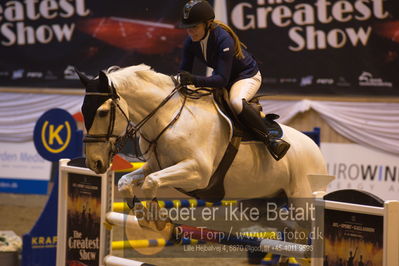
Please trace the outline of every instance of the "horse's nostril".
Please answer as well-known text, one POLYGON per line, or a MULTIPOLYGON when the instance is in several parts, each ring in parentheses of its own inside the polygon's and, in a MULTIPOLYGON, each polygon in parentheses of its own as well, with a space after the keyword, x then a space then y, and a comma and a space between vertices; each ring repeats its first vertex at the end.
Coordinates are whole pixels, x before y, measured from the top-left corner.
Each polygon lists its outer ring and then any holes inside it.
POLYGON ((97 160, 96 163, 96 169, 101 169, 102 168, 102 164, 101 160, 97 160))

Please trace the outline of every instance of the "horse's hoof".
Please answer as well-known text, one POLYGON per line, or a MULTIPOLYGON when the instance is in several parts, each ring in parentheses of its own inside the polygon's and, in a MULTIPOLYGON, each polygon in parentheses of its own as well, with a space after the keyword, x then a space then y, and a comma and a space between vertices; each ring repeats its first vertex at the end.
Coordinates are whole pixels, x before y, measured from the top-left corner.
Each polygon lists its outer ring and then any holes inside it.
POLYGON ((121 194, 123 198, 128 198, 133 196, 133 188, 130 182, 122 177, 118 182, 118 190, 121 194))
POLYGON ((147 198, 155 198, 159 185, 157 181, 148 176, 145 180, 141 188, 143 192, 147 198))

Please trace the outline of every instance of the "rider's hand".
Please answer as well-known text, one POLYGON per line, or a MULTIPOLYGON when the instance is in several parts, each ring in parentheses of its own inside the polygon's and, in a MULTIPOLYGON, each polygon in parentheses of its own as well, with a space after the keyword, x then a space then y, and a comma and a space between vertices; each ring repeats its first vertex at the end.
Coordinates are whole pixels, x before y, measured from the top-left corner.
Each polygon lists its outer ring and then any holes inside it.
POLYGON ((179 74, 180 82, 180 84, 184 86, 189 85, 193 85, 194 83, 194 81, 195 77, 191 74, 188 72, 184 71, 179 74))

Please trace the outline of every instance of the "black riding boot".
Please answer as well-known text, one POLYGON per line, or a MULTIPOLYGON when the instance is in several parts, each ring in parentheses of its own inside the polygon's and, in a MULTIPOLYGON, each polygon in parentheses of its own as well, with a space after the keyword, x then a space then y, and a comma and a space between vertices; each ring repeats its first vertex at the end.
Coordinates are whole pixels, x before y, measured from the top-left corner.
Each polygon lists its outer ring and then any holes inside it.
POLYGON ((256 110, 243 98, 243 108, 241 112, 238 116, 241 122, 253 131, 257 138, 265 143, 272 155, 276 160, 280 160, 284 156, 288 150, 291 145, 282 139, 274 138, 272 136, 269 132, 268 128, 257 110, 256 110))

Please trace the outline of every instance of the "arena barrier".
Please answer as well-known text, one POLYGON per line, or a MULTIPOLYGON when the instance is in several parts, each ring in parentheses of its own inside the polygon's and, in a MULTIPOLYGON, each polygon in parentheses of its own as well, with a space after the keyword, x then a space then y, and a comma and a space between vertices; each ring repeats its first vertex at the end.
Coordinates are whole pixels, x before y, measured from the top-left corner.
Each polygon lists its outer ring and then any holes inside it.
MULTIPOLYGON (((112 246, 117 244, 112 244, 112 230, 106 229, 107 225, 126 226, 143 230, 134 216, 113 211, 127 209, 123 203, 113 204, 114 173, 111 171, 98 175, 86 168, 79 162, 62 159, 60 163, 58 213, 58 229, 57 266, 66 265, 66 262, 80 261, 93 265, 149 265, 132 260, 112 256, 112 246), (90 231, 87 225, 90 224, 90 231)), ((376 207, 349 203, 321 200, 325 194, 325 189, 331 177, 327 176, 324 180, 319 176, 310 176, 310 180, 314 179, 313 188, 314 194, 320 204, 325 204, 325 209, 336 210, 382 216, 384 220, 384 253, 383 266, 399 266, 399 229, 397 225, 399 221, 399 201, 386 201, 384 207, 376 207)), ((312 257, 311 265, 318 266, 323 265, 323 252, 324 248, 322 240, 314 241, 311 246, 292 243, 271 239, 265 239, 253 237, 223 238, 227 235, 222 232, 202 228, 216 237, 211 239, 207 238, 205 242, 213 242, 228 245, 235 245, 259 247, 264 251, 289 257, 308 258, 312 257)), ((174 231, 179 232, 175 237, 180 238, 186 235, 191 235, 191 238, 204 242, 202 236, 207 234, 199 234, 198 228, 185 225, 177 225, 174 231)), ((184 204, 191 206, 189 201, 183 203, 178 201, 172 201, 163 204, 170 204, 174 206, 180 206, 184 204)), ((323 228, 323 218, 315 222, 323 228)), ((126 247, 125 243, 119 242, 119 248, 126 247)), ((191 204, 198 205, 198 201, 192 201, 191 204)))

